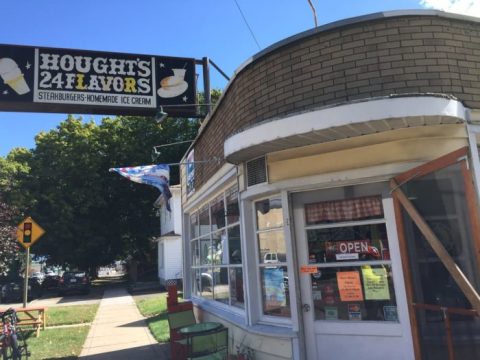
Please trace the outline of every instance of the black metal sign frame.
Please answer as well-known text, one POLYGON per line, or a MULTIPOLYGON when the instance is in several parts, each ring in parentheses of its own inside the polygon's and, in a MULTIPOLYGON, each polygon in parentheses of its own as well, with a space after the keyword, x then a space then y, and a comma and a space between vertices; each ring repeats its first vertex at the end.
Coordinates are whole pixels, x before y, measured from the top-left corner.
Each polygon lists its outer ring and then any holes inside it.
POLYGON ((81 50, 10 45, 0 45, 0 111, 73 113, 153 116, 161 108, 171 116, 184 117, 197 115, 197 108, 195 59, 187 58, 89 51, 81 50))

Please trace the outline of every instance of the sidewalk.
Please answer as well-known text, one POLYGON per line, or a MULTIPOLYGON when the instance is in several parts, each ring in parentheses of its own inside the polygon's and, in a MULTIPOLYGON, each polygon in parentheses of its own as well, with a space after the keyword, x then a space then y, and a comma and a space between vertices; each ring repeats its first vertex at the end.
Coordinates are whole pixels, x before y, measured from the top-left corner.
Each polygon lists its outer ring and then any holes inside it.
POLYGON ((115 288, 106 290, 100 304, 98 311, 84 345, 79 358, 85 360, 110 360, 145 359, 166 360, 170 359, 169 348, 169 344, 161 344, 157 343, 150 333, 143 316, 139 312, 132 297, 127 292, 125 288, 115 288))

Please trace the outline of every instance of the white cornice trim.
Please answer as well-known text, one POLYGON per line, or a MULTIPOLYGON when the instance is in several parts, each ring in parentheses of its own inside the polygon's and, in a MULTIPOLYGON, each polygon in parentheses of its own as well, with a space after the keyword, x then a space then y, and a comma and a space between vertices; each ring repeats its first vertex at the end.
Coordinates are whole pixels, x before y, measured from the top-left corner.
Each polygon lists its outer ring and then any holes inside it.
POLYGON ((466 121, 466 109, 460 101, 448 97, 430 96, 404 96, 406 97, 385 98, 342 105, 321 109, 260 123, 256 126, 252 127, 234 135, 227 139, 224 144, 224 153, 227 158, 231 155, 251 147, 297 135, 302 135, 335 127, 371 121, 415 117, 432 117, 430 116, 456 118, 462 121, 466 121))

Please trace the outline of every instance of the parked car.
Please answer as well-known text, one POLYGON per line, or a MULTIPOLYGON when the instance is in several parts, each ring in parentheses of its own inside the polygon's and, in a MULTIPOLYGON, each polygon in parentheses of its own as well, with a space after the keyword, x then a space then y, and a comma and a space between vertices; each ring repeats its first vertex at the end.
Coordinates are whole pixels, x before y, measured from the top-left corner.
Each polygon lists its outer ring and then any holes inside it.
POLYGON ((269 252, 264 255, 264 262, 265 264, 272 263, 278 263, 279 261, 277 252, 269 252))
POLYGON ((90 279, 87 272, 79 271, 69 271, 64 273, 62 277, 59 279, 58 288, 59 294, 62 295, 69 293, 78 292, 85 294, 89 294, 91 285, 90 279))
POLYGON ((41 284, 43 282, 44 278, 44 274, 41 272, 34 272, 30 275, 30 279, 35 280, 39 283, 41 284))
MULTIPOLYGON (((1 302, 6 303, 21 302, 23 299, 23 291, 24 287, 23 278, 17 278, 19 279, 11 280, 2 285, 0 291, 1 302)), ((33 282, 29 281, 28 288, 28 301, 41 296, 42 290, 38 282, 34 281, 33 282)))
POLYGON ((60 276, 53 273, 46 275, 42 284, 43 291, 44 290, 55 290, 58 288, 60 279, 61 278, 60 276))

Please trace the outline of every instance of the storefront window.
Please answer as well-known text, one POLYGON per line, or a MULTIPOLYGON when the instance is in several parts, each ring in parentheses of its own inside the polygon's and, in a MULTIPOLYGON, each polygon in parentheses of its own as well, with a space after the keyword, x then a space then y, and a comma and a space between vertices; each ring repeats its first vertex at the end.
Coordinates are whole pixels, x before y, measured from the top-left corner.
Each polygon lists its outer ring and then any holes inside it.
POLYGON ((192 241, 191 246, 191 262, 192 266, 196 266, 200 265, 200 254, 199 243, 197 239, 196 241, 192 241))
POLYGON ((190 215, 190 224, 194 224, 198 218, 198 234, 192 230, 191 248, 192 284, 192 293, 198 296, 244 309, 242 259, 238 202, 238 192, 236 187, 218 195, 209 202, 202 206, 200 210, 190 215))
POLYGON ((230 264, 240 264, 242 261, 242 256, 240 238, 240 226, 238 225, 232 227, 228 229, 228 242, 229 258, 230 264))
POLYGON ((223 196, 220 197, 214 200, 211 207, 212 225, 212 231, 215 231, 216 229, 220 229, 225 227, 225 207, 224 200, 223 196))
POLYGON ((368 197, 322 202, 305 205, 306 231, 308 246, 309 265, 318 265, 316 273, 311 274, 311 281, 315 320, 389 321, 398 322, 398 318, 386 226, 383 217, 381 197, 368 197))
POLYGON ((199 214, 198 213, 199 219, 200 235, 205 235, 210 233, 211 231, 211 227, 209 213, 209 208, 204 206, 203 210, 202 208, 199 214))
POLYGON ((279 196, 255 202, 257 232, 258 264, 260 268, 260 278, 262 298, 263 315, 283 317, 291 317, 288 287, 288 270, 286 262, 286 248, 283 225, 283 214, 281 200, 279 196))
POLYGON ((198 218, 198 214, 196 214, 190 217, 190 225, 191 237, 193 238, 197 238, 199 235, 199 229, 198 218))
POLYGON ((232 189, 226 193, 227 211, 227 223, 229 224, 233 224, 239 222, 240 216, 239 203, 238 196, 238 192, 236 189, 232 189))

